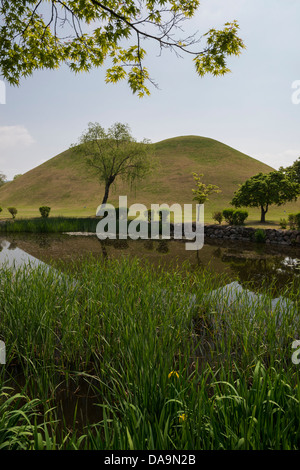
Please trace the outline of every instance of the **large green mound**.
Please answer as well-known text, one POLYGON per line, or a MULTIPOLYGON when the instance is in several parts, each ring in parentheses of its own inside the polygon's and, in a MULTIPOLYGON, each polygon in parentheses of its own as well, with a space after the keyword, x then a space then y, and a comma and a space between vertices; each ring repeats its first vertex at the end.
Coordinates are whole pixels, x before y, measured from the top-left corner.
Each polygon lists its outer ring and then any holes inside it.
MULTIPOLYGON (((116 204, 120 195, 127 195, 129 203, 136 202, 143 203, 148 206, 152 203, 192 203, 192 188, 195 187, 192 172, 204 173, 204 182, 218 185, 223 193, 211 196, 210 201, 207 206, 207 210, 222 209, 228 204, 239 184, 249 177, 260 172, 270 172, 272 168, 218 141, 208 138, 196 136, 182 136, 161 141, 154 145, 156 150, 155 154, 160 164, 159 169, 149 178, 140 182, 135 188, 130 188, 121 181, 117 181, 110 195, 109 202, 116 204)), ((0 205, 5 208, 9 206, 15 206, 19 208, 37 208, 42 205, 50 205, 52 210, 67 209, 77 210, 87 207, 96 209, 101 202, 104 190, 103 184, 99 182, 97 176, 88 169, 84 157, 75 154, 72 150, 67 150, 16 179, 4 185, 0 190, 0 205)))

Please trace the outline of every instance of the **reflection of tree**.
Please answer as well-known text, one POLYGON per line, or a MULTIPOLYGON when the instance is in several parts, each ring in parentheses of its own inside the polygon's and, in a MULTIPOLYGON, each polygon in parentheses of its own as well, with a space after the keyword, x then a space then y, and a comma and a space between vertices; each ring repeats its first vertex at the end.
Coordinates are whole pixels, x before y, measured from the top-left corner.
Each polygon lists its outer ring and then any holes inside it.
POLYGON ((293 281, 296 288, 300 286, 300 279, 295 276, 295 267, 290 265, 284 264, 284 258, 276 256, 272 257, 254 258, 244 258, 239 256, 229 255, 227 254, 222 257, 222 261, 230 265, 233 271, 238 274, 238 276, 241 282, 249 283, 249 282, 253 283, 255 287, 259 288, 265 285, 277 287, 283 287, 287 284, 293 281))
MULTIPOLYGON (((11 242, 8 248, 8 250, 15 250, 17 248, 17 244, 14 240, 13 242, 11 242)), ((0 251, 2 251, 3 248, 1 247, 0 251)))
POLYGON ((116 239, 115 241, 114 239, 113 247, 116 249, 127 249, 129 247, 128 242, 125 238, 125 240, 123 239, 116 239))
POLYGON ((168 244, 166 240, 160 240, 158 244, 158 246, 156 250, 157 252, 164 253, 168 253, 169 251, 169 249, 168 244))
POLYGON ((38 239, 38 244, 40 248, 49 248, 51 245, 49 237, 47 235, 45 236, 40 236, 38 239))
POLYGON ((203 264, 200 258, 199 253, 200 250, 197 250, 196 254, 197 252, 197 265, 199 266, 203 266, 203 264))
POLYGON ((105 260, 108 259, 108 253, 106 248, 107 242, 106 244, 106 240, 100 240, 98 237, 97 239, 100 244, 103 257, 105 260))
POLYGON ((151 251, 149 250, 153 250, 154 246, 153 240, 149 239, 150 240, 146 240, 144 243, 144 247, 145 249, 151 251))
POLYGON ((221 258, 223 252, 221 248, 222 247, 218 247, 217 249, 213 251, 213 256, 217 258, 221 258))
POLYGON ((112 246, 114 242, 115 241, 109 238, 107 238, 103 240, 97 239, 103 244, 101 245, 108 246, 112 246))

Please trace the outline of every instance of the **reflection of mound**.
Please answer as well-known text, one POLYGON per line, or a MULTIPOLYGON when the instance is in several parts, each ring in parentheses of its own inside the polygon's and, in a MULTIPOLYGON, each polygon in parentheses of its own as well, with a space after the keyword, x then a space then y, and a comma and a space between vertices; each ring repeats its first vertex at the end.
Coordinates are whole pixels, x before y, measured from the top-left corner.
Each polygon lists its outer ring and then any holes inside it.
POLYGON ((11 242, 11 243, 8 247, 7 249, 10 250, 15 250, 17 247, 17 243, 15 242, 11 242))
MULTIPOLYGON (((293 316, 294 308, 294 303, 290 300, 281 296, 277 298, 273 299, 261 294, 257 294, 247 289, 245 289, 237 282, 233 282, 211 292, 205 298, 210 301, 210 306, 213 306, 219 313, 228 317, 232 315, 244 315, 245 311, 252 317, 254 317, 256 312, 260 312, 261 310, 265 310, 266 314, 270 313, 270 316, 275 315, 277 326, 281 325, 284 315, 290 315, 295 324, 299 321, 299 317, 295 318, 293 316)), ((266 315, 266 320, 268 320, 268 316, 266 315)))
POLYGON ((41 261, 22 250, 18 248, 16 242, 11 243, 6 240, 1 240, 0 264, 8 268, 16 268, 21 267, 25 265, 32 267, 37 267, 42 265, 45 266, 45 263, 41 262, 41 261))

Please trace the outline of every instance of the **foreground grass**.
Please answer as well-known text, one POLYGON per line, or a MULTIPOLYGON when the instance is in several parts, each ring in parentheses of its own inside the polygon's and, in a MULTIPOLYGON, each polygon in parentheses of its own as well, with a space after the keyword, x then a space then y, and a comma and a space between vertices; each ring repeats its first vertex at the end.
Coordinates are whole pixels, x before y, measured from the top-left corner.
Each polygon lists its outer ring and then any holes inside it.
POLYGON ((0 368, 0 448, 63 449, 149 449, 153 450, 240 449, 298 449, 300 445, 300 409, 299 366, 292 363, 292 342, 297 336, 298 300, 287 285, 283 294, 294 301, 294 307, 284 316, 280 328, 275 313, 267 313, 260 305, 253 311, 246 304, 237 312, 230 306, 220 313, 206 294, 226 281, 206 271, 190 273, 156 271, 149 265, 145 266, 139 261, 117 260, 104 263, 90 259, 73 266, 62 275, 53 269, 32 271, 23 269, 13 273, 5 269, 1 271, 0 300, 1 322, 0 338, 6 342, 8 363, 0 368), (84 393, 94 411, 85 423, 86 408, 80 408, 80 397, 84 393), (71 412, 61 399, 62 389, 67 401, 78 400, 71 412))

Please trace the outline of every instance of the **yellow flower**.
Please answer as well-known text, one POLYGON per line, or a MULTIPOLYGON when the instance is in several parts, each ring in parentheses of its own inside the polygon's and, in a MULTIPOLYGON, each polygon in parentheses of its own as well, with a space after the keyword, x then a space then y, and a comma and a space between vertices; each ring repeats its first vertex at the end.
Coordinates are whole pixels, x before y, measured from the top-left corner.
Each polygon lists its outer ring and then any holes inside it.
POLYGON ((179 422, 182 422, 186 420, 186 414, 183 414, 179 416, 179 422))
POLYGON ((179 378, 179 376, 178 372, 177 372, 173 370, 174 371, 172 371, 168 374, 168 378, 172 378, 170 377, 174 375, 178 378, 179 378))

